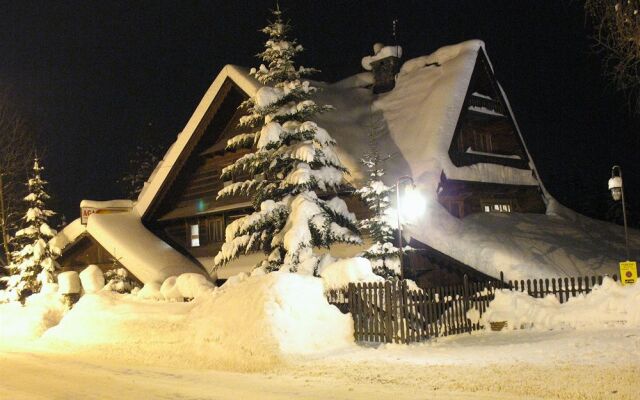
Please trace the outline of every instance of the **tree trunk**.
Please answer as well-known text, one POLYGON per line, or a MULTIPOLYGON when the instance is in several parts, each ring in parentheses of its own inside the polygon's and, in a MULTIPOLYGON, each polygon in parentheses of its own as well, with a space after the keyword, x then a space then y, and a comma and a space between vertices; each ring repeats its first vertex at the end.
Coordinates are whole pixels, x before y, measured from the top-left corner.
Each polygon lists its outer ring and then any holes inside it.
POLYGON ((11 261, 11 254, 9 248, 9 236, 7 230, 7 222, 6 211, 4 201, 4 191, 3 176, 0 172, 0 221, 1 227, 2 243, 4 255, 2 261, 5 265, 9 265, 11 261))

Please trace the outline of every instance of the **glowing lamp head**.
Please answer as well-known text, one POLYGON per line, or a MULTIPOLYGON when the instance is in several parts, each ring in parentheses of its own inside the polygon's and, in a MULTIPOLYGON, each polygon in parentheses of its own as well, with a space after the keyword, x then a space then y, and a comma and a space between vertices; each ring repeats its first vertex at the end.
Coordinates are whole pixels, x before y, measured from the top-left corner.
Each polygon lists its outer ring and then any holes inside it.
POLYGON ((414 221, 424 214, 426 207, 426 200, 414 185, 407 185, 401 199, 399 206, 399 211, 401 216, 404 221, 414 221))
POLYGON ((608 187, 611 192, 613 199, 616 201, 620 200, 622 196, 622 178, 619 176, 614 176, 608 180, 608 187))

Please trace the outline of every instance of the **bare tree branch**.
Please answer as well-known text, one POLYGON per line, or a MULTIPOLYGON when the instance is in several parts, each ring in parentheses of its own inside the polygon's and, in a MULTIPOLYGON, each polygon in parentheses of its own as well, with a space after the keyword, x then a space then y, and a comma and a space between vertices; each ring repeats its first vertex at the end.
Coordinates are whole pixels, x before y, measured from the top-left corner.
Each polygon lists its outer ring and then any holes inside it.
POLYGON ((25 185, 28 176, 35 147, 35 142, 33 132, 25 120, 16 110, 6 89, 0 87, 0 173, 1 177, 0 182, 0 262, 6 264, 10 262, 11 244, 13 234, 20 224, 20 220, 25 211, 25 207, 23 199, 26 194, 27 189, 25 185))
POLYGON ((585 11, 593 25, 594 31, 593 38, 595 42, 594 49, 602 58, 605 74, 611 81, 617 89, 626 93, 635 113, 640 113, 640 0, 585 0, 585 11))

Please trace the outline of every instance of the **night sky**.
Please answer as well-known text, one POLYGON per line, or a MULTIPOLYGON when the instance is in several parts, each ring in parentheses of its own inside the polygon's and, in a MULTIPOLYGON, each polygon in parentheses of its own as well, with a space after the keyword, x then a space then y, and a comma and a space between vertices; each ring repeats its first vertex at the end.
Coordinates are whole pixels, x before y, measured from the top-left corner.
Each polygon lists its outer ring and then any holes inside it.
MULTIPOLYGON (((275 1, 3 1, 0 6, 0 84, 7 86, 21 113, 32 122, 44 152, 50 189, 55 199, 53 206, 70 220, 77 216, 80 199, 107 199, 123 196, 115 182, 124 173, 130 151, 138 144, 160 143, 168 146, 183 127, 215 76, 225 64, 255 66, 265 37, 257 30, 263 26, 275 1)), ((506 90, 530 151, 548 190, 562 202, 582 212, 604 218, 610 203, 606 185, 613 163, 622 164, 629 199, 634 209, 640 209, 640 130, 629 113, 625 95, 615 92, 602 76, 599 58, 591 52, 590 30, 579 1, 478 1, 279 1, 294 26, 294 34, 307 50, 298 61, 324 71, 314 78, 334 81, 361 71, 360 58, 370 54, 374 41, 391 41, 391 20, 399 18, 398 42, 404 47, 405 59, 430 53, 442 46, 476 38, 484 40, 498 79, 506 90)))

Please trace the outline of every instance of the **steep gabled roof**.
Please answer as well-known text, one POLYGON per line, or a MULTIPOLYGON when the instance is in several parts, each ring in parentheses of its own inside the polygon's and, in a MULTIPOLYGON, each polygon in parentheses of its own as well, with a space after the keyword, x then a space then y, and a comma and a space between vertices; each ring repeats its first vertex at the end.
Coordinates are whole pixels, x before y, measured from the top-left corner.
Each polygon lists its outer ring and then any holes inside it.
POLYGON ((245 69, 231 65, 226 65, 215 79, 207 91, 182 131, 160 161, 144 186, 134 207, 135 212, 144 219, 150 210, 159 200, 189 156, 195 146, 198 136, 204 128, 202 124, 205 119, 212 118, 215 113, 213 106, 216 99, 224 95, 225 90, 232 82, 249 96, 253 95, 261 85, 249 76, 245 69))
MULTIPOLYGON (((561 206, 545 191, 504 91, 498 86, 529 160, 530 170, 489 163, 480 163, 458 167, 451 161, 449 150, 479 54, 486 55, 483 41, 474 40, 441 48, 432 54, 407 61, 402 67, 392 91, 374 96, 371 91, 372 73, 365 72, 333 84, 314 83, 323 90, 318 94, 318 102, 333 105, 337 110, 316 117, 317 122, 337 140, 337 154, 350 173, 346 178, 357 186, 364 176, 359 160, 368 149, 368 134, 373 133, 380 151, 394 156, 385 164, 387 184, 393 184, 400 175, 411 175, 424 193, 428 201, 427 213, 405 232, 421 242, 482 272, 496 277, 503 270, 509 278, 579 275, 614 272, 622 251, 622 229, 617 226, 583 217, 561 206), (437 201, 437 186, 443 171, 448 179, 517 185, 540 186, 548 203, 548 214, 475 214, 461 220, 449 214, 437 201)), ((170 182, 172 171, 177 171, 193 147, 200 126, 215 99, 222 94, 225 82, 232 81, 248 95, 254 94, 260 86, 242 68, 227 66, 217 77, 180 135, 150 178, 135 207, 137 214, 144 216, 170 182)), ((630 237, 632 249, 640 249, 640 234, 632 231, 630 237)))

